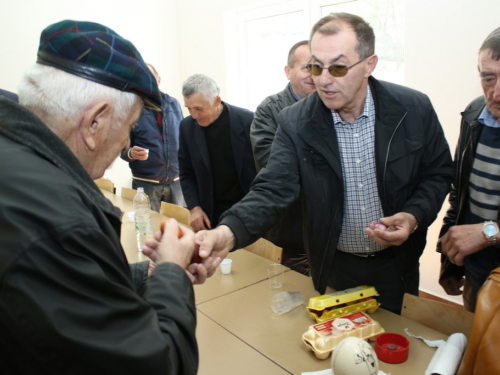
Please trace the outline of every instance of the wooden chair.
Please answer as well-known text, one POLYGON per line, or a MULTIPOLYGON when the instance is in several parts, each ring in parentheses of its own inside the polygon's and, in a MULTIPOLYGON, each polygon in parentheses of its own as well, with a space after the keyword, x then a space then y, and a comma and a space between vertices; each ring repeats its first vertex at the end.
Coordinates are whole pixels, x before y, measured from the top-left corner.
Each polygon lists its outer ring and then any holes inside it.
POLYGON ((138 190, 129 188, 123 187, 121 189, 121 194, 120 194, 122 198, 133 201, 134 198, 137 193, 137 191, 138 190))
POLYGON ((471 332, 474 314, 461 308, 455 306, 405 293, 403 301, 401 316, 448 335, 459 332, 463 333, 468 339, 471 332))
POLYGON ((190 228, 191 216, 189 210, 183 207, 173 204, 161 201, 160 213, 165 216, 176 219, 180 223, 185 225, 190 228))
POLYGON ((96 184, 100 189, 108 191, 114 194, 115 193, 115 189, 114 184, 111 180, 104 178, 99 178, 93 181, 96 183, 96 184))
POLYGON ((244 248, 246 250, 255 254, 263 257, 272 261, 276 263, 281 263, 283 249, 275 245, 271 242, 263 238, 261 238, 252 244, 244 248))

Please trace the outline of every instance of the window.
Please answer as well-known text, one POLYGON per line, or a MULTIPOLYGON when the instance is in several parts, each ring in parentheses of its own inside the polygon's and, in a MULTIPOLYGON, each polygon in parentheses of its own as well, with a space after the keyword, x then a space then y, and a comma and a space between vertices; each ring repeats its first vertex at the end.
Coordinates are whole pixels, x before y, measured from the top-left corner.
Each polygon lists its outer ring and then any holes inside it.
POLYGON ((373 74, 376 78, 402 84, 404 83, 404 24, 405 9, 403 0, 288 0, 227 11, 225 16, 226 40, 227 81, 228 101, 237 105, 254 110, 264 98, 280 91, 286 86, 287 80, 284 71, 290 46, 301 40, 308 39, 311 28, 320 18, 332 12, 346 12, 356 14, 364 18, 373 27, 376 37, 376 52, 379 58, 378 66, 373 74))

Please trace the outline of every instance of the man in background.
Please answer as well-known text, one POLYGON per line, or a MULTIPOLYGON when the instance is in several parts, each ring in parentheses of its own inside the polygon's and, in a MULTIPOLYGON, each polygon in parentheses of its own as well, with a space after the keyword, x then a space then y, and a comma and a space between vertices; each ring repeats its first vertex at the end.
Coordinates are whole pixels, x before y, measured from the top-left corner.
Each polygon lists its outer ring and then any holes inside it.
MULTIPOLYGON (((290 82, 283 91, 268 97, 257 107, 251 127, 250 133, 257 172, 266 166, 269 158, 270 149, 278 127, 278 116, 281 110, 295 103, 304 98, 309 94, 315 91, 315 87, 311 74, 307 68, 307 64, 311 58, 308 41, 304 40, 293 45, 289 51, 287 64, 285 68, 285 73, 290 82)), ((276 245, 283 248, 283 264, 302 274, 309 275, 309 268, 303 242, 301 212, 300 203, 297 201, 287 208, 265 237, 276 245)))
POLYGON ((308 65, 317 90, 297 103, 282 110, 279 116, 279 124, 266 168, 260 171, 245 198, 225 213, 217 229, 197 234, 197 240, 200 244, 200 255, 206 262, 226 255, 229 250, 243 247, 263 235, 289 205, 297 200, 301 201, 305 243, 313 284, 322 295, 328 286, 341 290, 362 285, 374 286, 380 295, 377 299, 383 307, 396 313, 400 312, 404 293, 419 294, 419 259, 425 247, 427 229, 435 219, 450 188, 453 166, 449 148, 436 114, 428 97, 412 89, 375 79, 372 75, 378 61, 373 30, 361 17, 347 13, 333 13, 318 21, 311 32, 310 42, 312 59, 308 65))
MULTIPOLYGON (((161 92, 162 103, 162 111, 154 111, 147 108, 130 134, 130 149, 121 153, 121 158, 128 162, 133 175, 132 188, 143 187, 145 193, 149 196, 152 210, 159 212, 162 201, 183 206, 183 198, 179 178, 178 153, 179 126, 183 116, 179 101, 165 93, 161 92)), ((159 87, 161 78, 153 65, 147 64, 159 87)))
POLYGON ((129 134, 141 114, 144 105, 159 111, 162 104, 158 87, 136 48, 109 28, 96 23, 67 20, 49 26, 41 33, 37 64, 27 69, 18 90, 21 105, 0 97, 0 275, 0 332, 1 372, 8 374, 143 374, 197 374, 198 354, 196 339, 196 313, 192 283, 206 279, 206 269, 200 265, 189 265, 194 248, 194 234, 188 230, 178 240, 176 220, 170 219, 165 234, 143 252, 156 263, 145 262, 129 265, 120 243, 121 211, 105 198, 93 180, 99 178, 120 153, 130 146, 129 134))
POLYGON ((474 313, 479 290, 492 270, 500 266, 500 238, 499 234, 500 188, 500 28, 496 28, 485 40, 479 50, 478 70, 484 95, 472 101, 462 113, 461 130, 455 154, 455 177, 449 199, 450 206, 445 217, 438 245, 438 251, 442 251, 441 275, 439 281, 448 295, 463 295, 464 308, 474 313))
POLYGON ((247 193, 256 174, 249 133, 253 115, 251 111, 231 105, 221 100, 219 87, 213 79, 205 75, 196 74, 189 77, 183 84, 182 92, 185 105, 191 114, 181 122, 179 158, 181 186, 187 206, 191 213, 191 227, 196 231, 209 229, 218 225, 220 215, 243 197, 247 193))

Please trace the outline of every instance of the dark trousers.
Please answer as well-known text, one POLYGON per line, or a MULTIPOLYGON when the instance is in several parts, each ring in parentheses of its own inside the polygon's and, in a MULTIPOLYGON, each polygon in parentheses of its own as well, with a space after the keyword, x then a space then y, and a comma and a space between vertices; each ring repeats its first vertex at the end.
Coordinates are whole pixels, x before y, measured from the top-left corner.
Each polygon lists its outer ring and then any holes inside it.
POLYGON ((363 285, 375 287, 380 296, 375 299, 381 303, 381 307, 397 314, 400 314, 404 293, 408 293, 418 295, 419 279, 419 263, 415 264, 413 270, 402 278, 393 249, 390 248, 383 251, 379 256, 371 257, 361 257, 337 250, 335 254, 334 263, 329 279, 328 285, 339 291, 363 285))
POLYGON ((296 254, 287 252, 285 248, 283 248, 282 260, 282 264, 289 268, 306 276, 310 276, 310 272, 309 265, 306 254, 296 254))

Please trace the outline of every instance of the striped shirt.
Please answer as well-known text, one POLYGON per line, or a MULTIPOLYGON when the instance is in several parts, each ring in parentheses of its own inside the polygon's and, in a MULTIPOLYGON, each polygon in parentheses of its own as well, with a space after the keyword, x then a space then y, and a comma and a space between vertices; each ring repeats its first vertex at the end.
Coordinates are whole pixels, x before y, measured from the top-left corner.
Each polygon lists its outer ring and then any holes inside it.
MULTIPOLYGON (((468 203, 465 207, 464 224, 470 224, 483 223, 484 221, 497 219, 500 205, 500 127, 495 117, 485 108, 478 119, 483 125, 478 142, 470 178, 469 177, 468 203)), ((500 255, 497 247, 488 247, 480 251, 472 254, 465 258, 464 262, 469 272, 475 275, 474 278, 483 282, 491 271, 500 265, 500 255)))
POLYGON ((388 247, 374 243, 364 231, 371 221, 378 222, 379 218, 384 216, 379 196, 376 177, 375 158, 375 109, 372 95, 369 86, 362 114, 358 116, 353 124, 343 120, 337 111, 332 111, 333 120, 340 150, 344 187, 344 214, 342 228, 337 248, 342 251, 354 253, 361 253, 376 252, 388 247))

